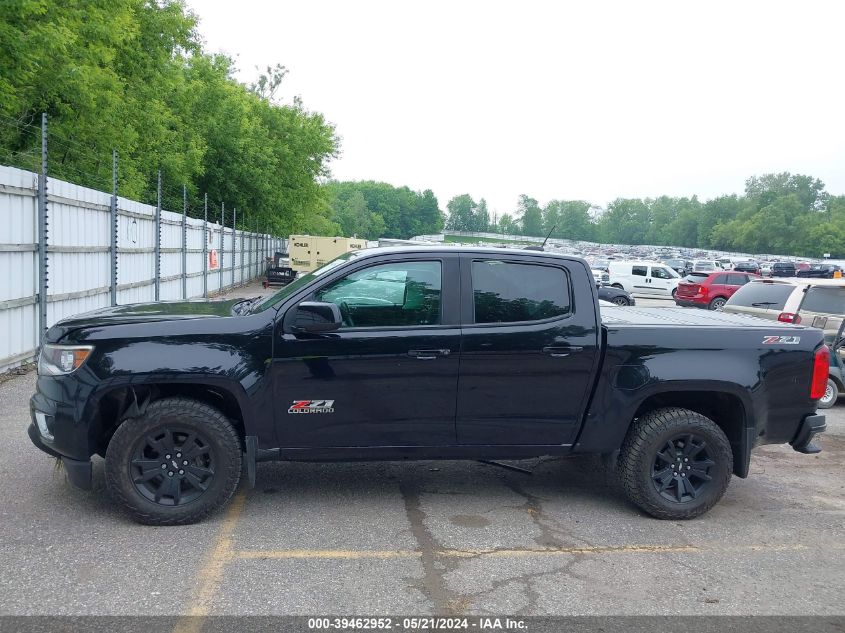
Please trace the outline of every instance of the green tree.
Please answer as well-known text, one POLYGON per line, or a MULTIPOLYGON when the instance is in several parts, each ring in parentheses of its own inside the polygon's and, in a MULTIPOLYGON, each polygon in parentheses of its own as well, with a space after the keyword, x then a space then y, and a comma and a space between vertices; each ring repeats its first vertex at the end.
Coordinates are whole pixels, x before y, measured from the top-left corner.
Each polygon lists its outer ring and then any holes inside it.
POLYGON ((522 230, 524 235, 533 236, 539 236, 543 235, 543 218, 542 211, 537 200, 522 193, 519 198, 517 213, 518 222, 521 224, 522 230))
POLYGON ((119 189, 122 196, 153 201, 158 169, 164 174, 165 207, 181 209, 181 184, 185 184, 193 202, 189 213, 199 214, 198 193, 207 192, 215 208, 222 199, 229 208, 236 207, 247 220, 245 227, 282 232, 327 225, 327 207, 319 181, 328 175, 327 164, 338 152, 334 128, 319 114, 306 111, 299 100, 289 107, 270 103, 287 71, 280 65, 269 69, 252 90, 234 80, 231 59, 205 54, 196 30, 196 19, 179 0, 118 0, 80 3, 55 0, 20 0, 0 3, 0 55, 17 63, 0 64, 0 158, 37 155, 39 136, 37 126, 42 111, 49 115, 50 174, 79 184, 109 191, 111 184, 111 151, 119 153, 119 189))
POLYGON ((477 204, 469 194, 461 194, 452 198, 447 204, 447 209, 448 215, 445 227, 447 230, 462 231, 475 231, 473 218, 477 204))

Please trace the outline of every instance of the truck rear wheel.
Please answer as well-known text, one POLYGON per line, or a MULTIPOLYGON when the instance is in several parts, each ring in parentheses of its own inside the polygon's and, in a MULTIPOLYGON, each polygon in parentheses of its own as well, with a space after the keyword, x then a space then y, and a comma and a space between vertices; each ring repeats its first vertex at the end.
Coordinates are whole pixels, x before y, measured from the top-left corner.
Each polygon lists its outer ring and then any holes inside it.
POLYGON ((732 472, 732 454, 730 444, 723 431, 710 419, 696 412, 679 408, 667 408, 653 411, 635 420, 628 432, 620 453, 619 468, 623 488, 631 501, 646 512, 659 519, 692 519, 706 512, 716 504, 726 491, 732 472))
POLYGON ((219 411, 201 402, 185 398, 168 398, 151 403, 142 416, 128 419, 119 426, 108 446, 106 454, 105 474, 109 491, 137 522, 154 525, 182 525, 199 521, 226 502, 232 496, 240 480, 242 453, 239 438, 228 419, 219 411))

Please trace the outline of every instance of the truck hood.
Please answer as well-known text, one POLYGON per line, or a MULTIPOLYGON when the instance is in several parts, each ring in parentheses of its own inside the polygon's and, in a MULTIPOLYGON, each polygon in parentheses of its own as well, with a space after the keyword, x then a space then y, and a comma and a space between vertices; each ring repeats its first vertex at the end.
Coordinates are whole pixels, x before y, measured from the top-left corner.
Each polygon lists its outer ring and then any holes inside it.
POLYGON ((194 301, 133 304, 103 308, 64 319, 52 326, 47 333, 47 342, 56 342, 72 331, 90 328, 99 328, 104 326, 219 317, 233 317, 232 307, 244 299, 232 299, 223 301, 194 301))

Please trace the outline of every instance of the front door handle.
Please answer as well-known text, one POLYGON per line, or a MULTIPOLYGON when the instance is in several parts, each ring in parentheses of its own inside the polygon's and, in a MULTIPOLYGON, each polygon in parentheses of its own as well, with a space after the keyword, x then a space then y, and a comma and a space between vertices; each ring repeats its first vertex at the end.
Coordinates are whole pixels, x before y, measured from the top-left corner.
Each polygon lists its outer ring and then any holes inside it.
POLYGON ((547 354, 553 357, 566 357, 571 354, 583 351, 583 347, 571 346, 562 346, 558 347, 552 346, 542 348, 543 353, 547 354))
POLYGON ((422 360, 430 360, 435 359, 439 356, 448 356, 452 350, 449 349, 425 349, 421 350, 409 350, 407 355, 422 360))

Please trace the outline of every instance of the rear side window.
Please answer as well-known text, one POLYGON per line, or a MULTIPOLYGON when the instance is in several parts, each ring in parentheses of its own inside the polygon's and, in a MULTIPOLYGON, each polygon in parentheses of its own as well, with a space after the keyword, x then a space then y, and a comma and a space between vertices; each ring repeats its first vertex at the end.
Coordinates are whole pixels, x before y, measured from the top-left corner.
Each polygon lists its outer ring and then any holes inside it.
POLYGON ((748 280, 747 275, 743 274, 729 274, 725 275, 726 279, 725 284, 728 285, 736 285, 736 286, 745 284, 748 280))
POLYGON ((727 275, 716 275, 712 278, 711 285, 725 285, 729 284, 727 275))
POLYGON ((798 311, 806 311, 818 313, 837 315, 845 315, 845 287, 830 287, 812 286, 806 291, 804 299, 798 311))
POLYGON ((641 276, 646 277, 648 268, 646 266, 642 266, 634 265, 632 268, 632 275, 641 276))
POLYGON ((571 308, 569 283, 566 273, 559 268, 537 265, 486 260, 472 262, 472 278, 474 298, 475 323, 500 323, 541 320, 568 314, 571 308))
POLYGON ((753 307, 775 310, 782 310, 788 298, 794 290, 795 286, 788 284, 758 283, 749 283, 744 285, 729 299, 728 304, 736 306, 753 307))

